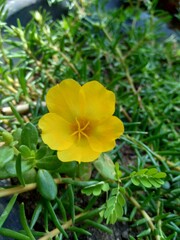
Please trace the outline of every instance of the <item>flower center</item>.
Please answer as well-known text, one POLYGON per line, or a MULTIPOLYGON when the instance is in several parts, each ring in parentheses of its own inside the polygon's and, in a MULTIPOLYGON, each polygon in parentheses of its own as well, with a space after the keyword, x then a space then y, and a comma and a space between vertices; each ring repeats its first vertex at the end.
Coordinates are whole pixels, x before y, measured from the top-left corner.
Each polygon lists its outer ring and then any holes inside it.
POLYGON ((76 117, 76 122, 73 126, 73 131, 72 136, 77 136, 78 140, 78 141, 83 137, 89 138, 88 137, 88 136, 90 128, 90 122, 88 121, 82 120, 78 120, 76 117))

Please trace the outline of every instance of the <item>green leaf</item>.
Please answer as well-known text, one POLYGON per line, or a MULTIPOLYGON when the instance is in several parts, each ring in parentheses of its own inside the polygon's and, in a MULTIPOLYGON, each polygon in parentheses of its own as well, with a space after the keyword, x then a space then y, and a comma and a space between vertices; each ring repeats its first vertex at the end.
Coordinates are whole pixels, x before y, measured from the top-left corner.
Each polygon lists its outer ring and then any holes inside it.
POLYGON ((87 195, 88 196, 92 194, 95 196, 99 196, 100 195, 102 191, 106 191, 105 192, 109 190, 109 184, 102 181, 97 183, 96 183, 86 187, 81 191, 82 193, 87 195))
POLYGON ((147 178, 143 177, 139 179, 140 183, 144 186, 148 188, 152 187, 151 183, 149 182, 147 178))
POLYGON ((71 214, 72 221, 74 224, 75 219, 75 215, 74 200, 74 192, 71 184, 68 184, 67 193, 68 193, 69 205, 70 210, 71 214))
POLYGON ((99 196, 101 193, 101 186, 96 186, 93 190, 93 195, 95 196, 99 196))
POLYGON ((39 191, 42 196, 48 200, 54 200, 57 194, 57 187, 56 183, 55 183, 53 178, 50 173, 46 170, 40 169, 37 174, 37 186, 39 191))
POLYGON ((40 159, 44 157, 47 153, 48 152, 48 148, 45 146, 43 146, 39 148, 36 153, 35 156, 36 159, 40 159))
POLYGON ((136 175, 143 175, 149 170, 147 169, 140 169, 137 173, 136 171, 136 175))
POLYGON ((21 143, 22 145, 26 145, 28 147, 32 150, 35 150, 36 148, 36 146, 38 142, 38 132, 36 128, 33 124, 29 122, 30 123, 28 123, 23 127, 21 135, 21 143))
POLYGON ((142 169, 137 172, 132 172, 130 176, 131 176, 131 180, 134 185, 139 186, 137 185, 142 185, 147 188, 153 187, 157 188, 161 186, 165 182, 160 178, 164 178, 166 177, 166 173, 162 172, 158 172, 157 169, 153 168, 151 169, 142 169))
POLYGON ((165 178, 166 177, 166 173, 162 172, 159 172, 154 175, 152 176, 155 178, 165 178))
MULTIPOLYGON (((5 169, 10 176, 16 176, 16 160, 15 162, 14 160, 9 162, 5 165, 5 169)), ((29 170, 33 167, 33 162, 28 160, 29 161, 22 161, 21 164, 21 170, 23 173, 29 170)))
POLYGON ((134 185, 139 186, 140 184, 139 180, 135 179, 137 178, 132 177, 131 180, 134 185))
POLYGON ((25 183, 24 178, 22 172, 22 164, 20 163, 22 163, 21 159, 21 155, 19 154, 16 159, 16 171, 19 182, 20 180, 21 185, 25 186, 25 183))
POLYGON ((24 240, 30 240, 30 239, 27 235, 20 233, 19 233, 16 231, 11 230, 6 228, 0 228, 0 232, 1 236, 5 236, 11 238, 11 239, 24 240))
POLYGON ((3 131, 2 133, 3 141, 4 142, 8 145, 9 145, 13 142, 13 138, 12 134, 7 131, 3 131))
POLYGON ((33 168, 31 168, 31 169, 23 173, 23 177, 26 184, 28 184, 36 182, 36 170, 33 168))
POLYGON ((122 173, 119 168, 119 164, 117 161, 115 164, 115 168, 116 178, 119 179, 121 178, 122 174, 122 173))
POLYGON ((148 179, 151 184, 156 188, 158 188, 162 185, 158 183, 157 182, 155 179, 151 178, 148 179))
POLYGON ((100 230, 104 232, 108 232, 106 233, 111 234, 114 232, 112 230, 103 224, 97 223, 96 221, 88 220, 90 219, 86 220, 85 219, 85 223, 100 230))
POLYGON ((47 156, 42 158, 38 160, 36 160, 36 167, 40 169, 44 169, 52 171, 56 171, 60 169, 59 168, 62 166, 62 162, 56 157, 58 156, 52 155, 51 156, 47 156))
POLYGON ((13 159, 14 155, 14 151, 12 147, 6 146, 2 146, 0 149, 0 169, 4 167, 6 163, 7 163, 13 159))
POLYGON ((21 145, 19 148, 20 154, 21 152, 22 157, 27 158, 31 157, 31 151, 29 147, 25 145, 21 145))
POLYGON ((58 218, 56 215, 56 214, 50 202, 48 201, 47 200, 46 204, 48 211, 54 224, 65 237, 68 238, 68 236, 63 227, 62 227, 58 218))
POLYGON ((73 232, 77 232, 77 233, 89 236, 93 235, 92 234, 86 230, 85 229, 73 226, 68 229, 68 230, 73 232))
POLYGON ((152 168, 147 171, 147 175, 153 175, 157 173, 158 172, 156 168, 152 168))
POLYGON ((139 234, 137 236, 138 238, 147 236, 148 235, 151 233, 151 229, 149 227, 148 229, 143 231, 139 234))
POLYGON ((91 177, 92 169, 92 163, 80 163, 78 167, 78 174, 80 179, 84 181, 88 181, 91 177))
POLYGON ((120 205, 123 206, 127 203, 126 202, 124 196, 122 194, 118 194, 117 200, 120 205))
POLYGON ((16 193, 10 200, 8 204, 5 208, 2 214, 1 213, 0 222, 0 228, 1 228, 9 215, 10 214, 13 207, 16 201, 17 197, 16 193))
POLYGON ((59 169, 58 170, 59 173, 63 173, 68 174, 69 177, 73 177, 77 175, 76 174, 78 165, 79 164, 75 161, 71 162, 61 162, 61 165, 59 169))
POLYGON ((13 176, 7 172, 4 168, 2 168, 4 169, 0 168, 0 179, 4 179, 7 178, 15 176, 13 174, 13 176))
POLYGON ((28 225, 27 219, 25 214, 24 203, 20 204, 20 217, 21 223, 27 235, 31 240, 35 240, 35 237, 33 235, 31 230, 28 225))
POLYGON ((156 178, 154 180, 161 185, 165 183, 164 182, 162 179, 156 178))
POLYGON ((102 186, 102 190, 106 192, 109 191, 110 188, 108 183, 104 183, 102 186))
POLYGON ((43 208, 41 203, 38 203, 33 213, 30 224, 30 228, 32 229, 36 223, 41 213, 43 208))
POLYGON ((101 213, 101 217, 104 216, 104 219, 105 217, 107 223, 109 223, 113 224, 119 219, 123 216, 123 207, 125 204, 126 203, 124 197, 122 193, 123 192, 118 189, 120 188, 116 188, 111 191, 111 193, 110 198, 109 198, 104 206, 105 206, 105 208, 101 213))
POLYGON ((115 166, 112 160, 109 156, 110 155, 105 154, 101 154, 101 156, 93 163, 95 167, 100 174, 101 175, 106 179, 116 180, 115 179, 115 174, 116 176, 115 170, 115 166))

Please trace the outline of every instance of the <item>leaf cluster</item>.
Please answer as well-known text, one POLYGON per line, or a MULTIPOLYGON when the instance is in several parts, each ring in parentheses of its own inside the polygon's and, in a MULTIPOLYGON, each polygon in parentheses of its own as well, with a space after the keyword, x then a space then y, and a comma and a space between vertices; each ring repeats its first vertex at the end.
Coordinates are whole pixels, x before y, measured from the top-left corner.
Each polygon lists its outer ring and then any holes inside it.
POLYGON ((142 169, 137 172, 132 172, 130 176, 131 176, 131 180, 133 184, 137 186, 141 185, 148 188, 152 187, 159 188, 165 182, 160 178, 164 178, 166 177, 166 173, 162 172, 157 172, 159 171, 155 168, 151 168, 153 169, 142 169))

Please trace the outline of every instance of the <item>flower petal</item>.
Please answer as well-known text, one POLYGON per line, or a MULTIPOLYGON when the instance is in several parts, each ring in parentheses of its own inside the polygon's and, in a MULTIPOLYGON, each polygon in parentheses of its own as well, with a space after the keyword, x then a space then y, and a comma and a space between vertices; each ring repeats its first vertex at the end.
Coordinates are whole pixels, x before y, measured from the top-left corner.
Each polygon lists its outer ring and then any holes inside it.
POLYGON ((81 96, 82 94, 84 98, 85 99, 81 100, 85 102, 86 109, 85 107, 85 116, 92 119, 101 119, 101 120, 105 119, 109 117, 114 113, 115 109, 115 96, 113 92, 108 90, 102 85, 98 82, 96 81, 92 81, 83 85, 81 89, 81 96))
POLYGON ((93 150, 92 149, 89 145, 88 141, 86 139, 82 139, 84 140, 81 140, 77 143, 72 145, 71 147, 67 149, 62 151, 58 151, 58 157, 61 161, 66 162, 72 161, 85 162, 90 162, 95 160, 99 157, 100 153, 93 150))
POLYGON ((115 139, 116 139, 122 135, 124 131, 124 127, 122 121, 116 117, 115 116, 111 116, 111 117, 100 123, 96 126, 95 125, 88 139, 91 147, 94 151, 103 152, 109 151, 110 150, 114 148, 115 144, 115 139))
POLYGON ((59 114, 60 116, 68 121, 72 122, 73 121, 75 117, 79 116, 80 112, 80 106, 81 104, 79 100, 79 92, 81 88, 81 85, 76 81, 72 79, 68 79, 64 80, 59 84, 51 88, 48 92, 46 98, 47 106, 50 112, 59 114))
POLYGON ((42 132, 41 136, 45 144, 46 143, 51 149, 56 150, 61 150, 69 148, 73 143, 74 140, 72 136, 71 135, 71 130, 70 123, 65 120, 55 113, 47 113, 41 118, 38 124, 40 129, 42 130, 42 132))

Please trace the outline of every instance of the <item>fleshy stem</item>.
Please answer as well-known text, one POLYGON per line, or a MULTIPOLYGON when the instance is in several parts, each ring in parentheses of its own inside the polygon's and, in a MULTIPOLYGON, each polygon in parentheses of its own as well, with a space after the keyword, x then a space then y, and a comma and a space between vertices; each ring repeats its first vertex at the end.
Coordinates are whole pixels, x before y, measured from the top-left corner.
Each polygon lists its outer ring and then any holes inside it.
MULTIPOLYGON (((126 193, 127 198, 131 201, 134 206, 140 211, 142 215, 147 221, 152 232, 155 232, 156 228, 153 223, 152 219, 145 210, 142 209, 140 205, 136 200, 134 197, 130 196, 126 193)), ((159 234, 156 234, 155 236, 155 240, 160 240, 161 238, 159 234)))
MULTIPOLYGON (((32 191, 32 190, 36 189, 37 185, 36 183, 32 183, 28 184, 24 186, 22 186, 22 185, 6 189, 0 189, 0 197, 3 197, 15 194, 18 194, 23 193, 28 191, 32 191)), ((61 184, 62 182, 61 180, 57 178, 58 179, 54 179, 55 183, 57 184, 61 184)))
MULTIPOLYGON (((24 186, 20 185, 20 186, 13 187, 5 189, 1 188, 0 189, 0 197, 3 197, 11 195, 16 194, 24 193, 25 192, 34 190, 37 186, 37 184, 35 183, 29 183, 31 184, 27 184, 24 186)), ((55 178, 54 181, 57 184, 73 184, 77 186, 83 187, 91 185, 97 183, 97 181, 96 180, 88 181, 79 181, 79 179, 75 180, 77 179, 74 180, 70 178, 55 178)))

